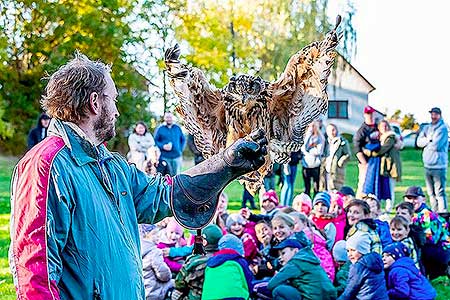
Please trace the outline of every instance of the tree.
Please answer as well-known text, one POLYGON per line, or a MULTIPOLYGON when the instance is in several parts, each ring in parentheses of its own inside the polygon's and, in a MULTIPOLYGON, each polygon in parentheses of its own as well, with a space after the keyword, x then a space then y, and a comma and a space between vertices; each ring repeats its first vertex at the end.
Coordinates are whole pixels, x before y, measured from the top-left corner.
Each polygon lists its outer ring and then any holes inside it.
POLYGON ((418 126, 418 124, 415 119, 414 115, 411 113, 409 113, 404 115, 402 120, 400 122, 400 126, 402 129, 403 130, 408 129, 412 129, 412 130, 418 126))
MULTIPOLYGON (((226 83, 231 75, 237 73, 247 73, 260 75, 267 80, 273 80, 283 71, 290 56, 307 44, 319 38, 335 24, 329 24, 326 12, 327 0, 292 1, 286 0, 275 1, 261 0, 232 0, 222 1, 220 7, 215 0, 200 0, 195 2, 186 0, 178 1, 173 0, 166 3, 173 8, 175 16, 175 29, 177 38, 185 42, 190 52, 184 56, 188 62, 202 69, 207 70, 212 82, 220 86, 226 83)), ((347 57, 356 39, 356 34, 351 24, 351 17, 355 12, 351 6, 343 23, 345 41, 342 50, 347 57)))
POLYGON ((127 20, 136 2, 123 0, 91 1, 87 0, 71 1, 13 1, 3 0, 1 9, 0 22, 4 35, 0 40, 0 93, 0 133, 2 129, 2 123, 10 127, 10 134, 4 134, 0 144, 0 150, 16 154, 24 152, 26 135, 31 127, 35 125, 35 120, 40 111, 39 99, 47 82, 41 78, 52 73, 69 59, 77 48, 92 59, 99 59, 113 65, 112 74, 120 94, 118 105, 122 115, 117 125, 119 137, 110 143, 115 147, 123 141, 123 133, 130 125, 128 121, 146 117, 145 109, 149 100, 147 89, 147 79, 135 70, 136 59, 124 52, 124 45, 133 41, 132 33, 127 20), (1 116, 2 107, 8 107, 8 112, 1 116))
POLYGON ((389 119, 393 121, 395 121, 399 122, 399 121, 401 117, 401 110, 399 109, 395 110, 394 112, 389 119))

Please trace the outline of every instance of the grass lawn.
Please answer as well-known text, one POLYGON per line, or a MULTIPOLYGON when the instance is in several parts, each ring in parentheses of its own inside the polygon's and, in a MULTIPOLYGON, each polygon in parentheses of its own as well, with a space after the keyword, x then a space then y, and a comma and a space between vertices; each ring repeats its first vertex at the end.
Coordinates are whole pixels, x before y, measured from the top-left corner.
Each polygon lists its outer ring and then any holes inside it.
MULTIPOLYGON (((12 299, 16 299, 14 287, 8 265, 9 227, 10 199, 9 198, 11 174, 17 159, 9 157, 0 157, 0 299, 7 300, 12 299)), ((419 185, 425 188, 424 175, 420 151, 411 149, 406 149, 401 152, 403 167, 403 178, 402 182, 398 183, 395 190, 397 202, 398 203, 407 187, 413 185, 419 185)), ((237 211, 240 207, 240 200, 242 196, 242 188, 239 183, 234 182, 227 187, 226 191, 230 199, 229 208, 230 211, 237 211)), ((444 276, 433 281, 433 285, 438 291, 438 300, 449 299, 450 291, 450 281, 444 276)), ((357 180, 357 169, 355 161, 351 161, 348 165, 347 169, 346 184, 356 188, 357 180)), ((303 185, 300 172, 297 176, 295 184, 295 194, 301 193, 303 185)), ((449 193, 449 188, 447 187, 447 196, 449 193)))

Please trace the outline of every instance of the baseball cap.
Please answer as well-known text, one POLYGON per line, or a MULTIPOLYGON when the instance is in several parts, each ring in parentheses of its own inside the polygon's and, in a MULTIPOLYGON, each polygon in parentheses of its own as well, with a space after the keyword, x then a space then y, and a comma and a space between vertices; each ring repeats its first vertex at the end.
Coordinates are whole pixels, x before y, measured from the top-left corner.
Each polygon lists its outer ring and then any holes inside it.
POLYGON ((404 195, 404 197, 415 197, 422 196, 424 197, 425 195, 421 187, 419 186, 410 186, 406 191, 404 195))
POLYGON ((383 249, 383 253, 386 253, 390 255, 396 260, 403 257, 409 257, 410 255, 410 250, 401 242, 395 242, 388 245, 383 249))
POLYGON ((342 186, 340 190, 338 191, 344 195, 350 195, 354 197, 355 197, 355 193, 353 189, 351 187, 347 186, 342 186))
POLYGON ((429 112, 430 113, 436 113, 441 114, 441 109, 437 107, 433 107, 429 112))
POLYGON ((373 107, 369 106, 365 106, 364 109, 364 113, 366 114, 370 114, 376 111, 375 110, 373 107))
POLYGON ((281 250, 287 247, 301 249, 303 248, 303 246, 297 239, 291 238, 287 238, 289 239, 286 239, 277 245, 273 247, 273 249, 280 250, 281 250))

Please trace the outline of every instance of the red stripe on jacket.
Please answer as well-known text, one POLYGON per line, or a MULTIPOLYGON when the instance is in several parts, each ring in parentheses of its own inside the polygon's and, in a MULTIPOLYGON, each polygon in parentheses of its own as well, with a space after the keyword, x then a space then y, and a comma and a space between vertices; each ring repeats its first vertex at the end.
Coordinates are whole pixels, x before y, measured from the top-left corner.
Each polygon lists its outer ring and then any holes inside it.
POLYGON ((47 210, 48 190, 51 166, 56 155, 64 146, 64 141, 58 137, 48 137, 29 151, 17 165, 13 195, 13 205, 12 246, 14 261, 16 290, 18 299, 60 299, 56 282, 49 279, 47 247, 47 210))

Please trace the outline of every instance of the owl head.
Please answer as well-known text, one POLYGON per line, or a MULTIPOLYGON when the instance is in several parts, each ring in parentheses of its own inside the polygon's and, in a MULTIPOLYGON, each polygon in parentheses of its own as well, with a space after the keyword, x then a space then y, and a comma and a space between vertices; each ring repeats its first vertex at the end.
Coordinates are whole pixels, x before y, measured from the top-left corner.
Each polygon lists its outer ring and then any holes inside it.
POLYGON ((266 91, 267 84, 264 80, 259 77, 255 77, 250 75, 239 75, 231 77, 229 83, 222 89, 226 92, 231 94, 235 97, 240 99, 244 103, 250 100, 259 98, 262 92, 266 91))

